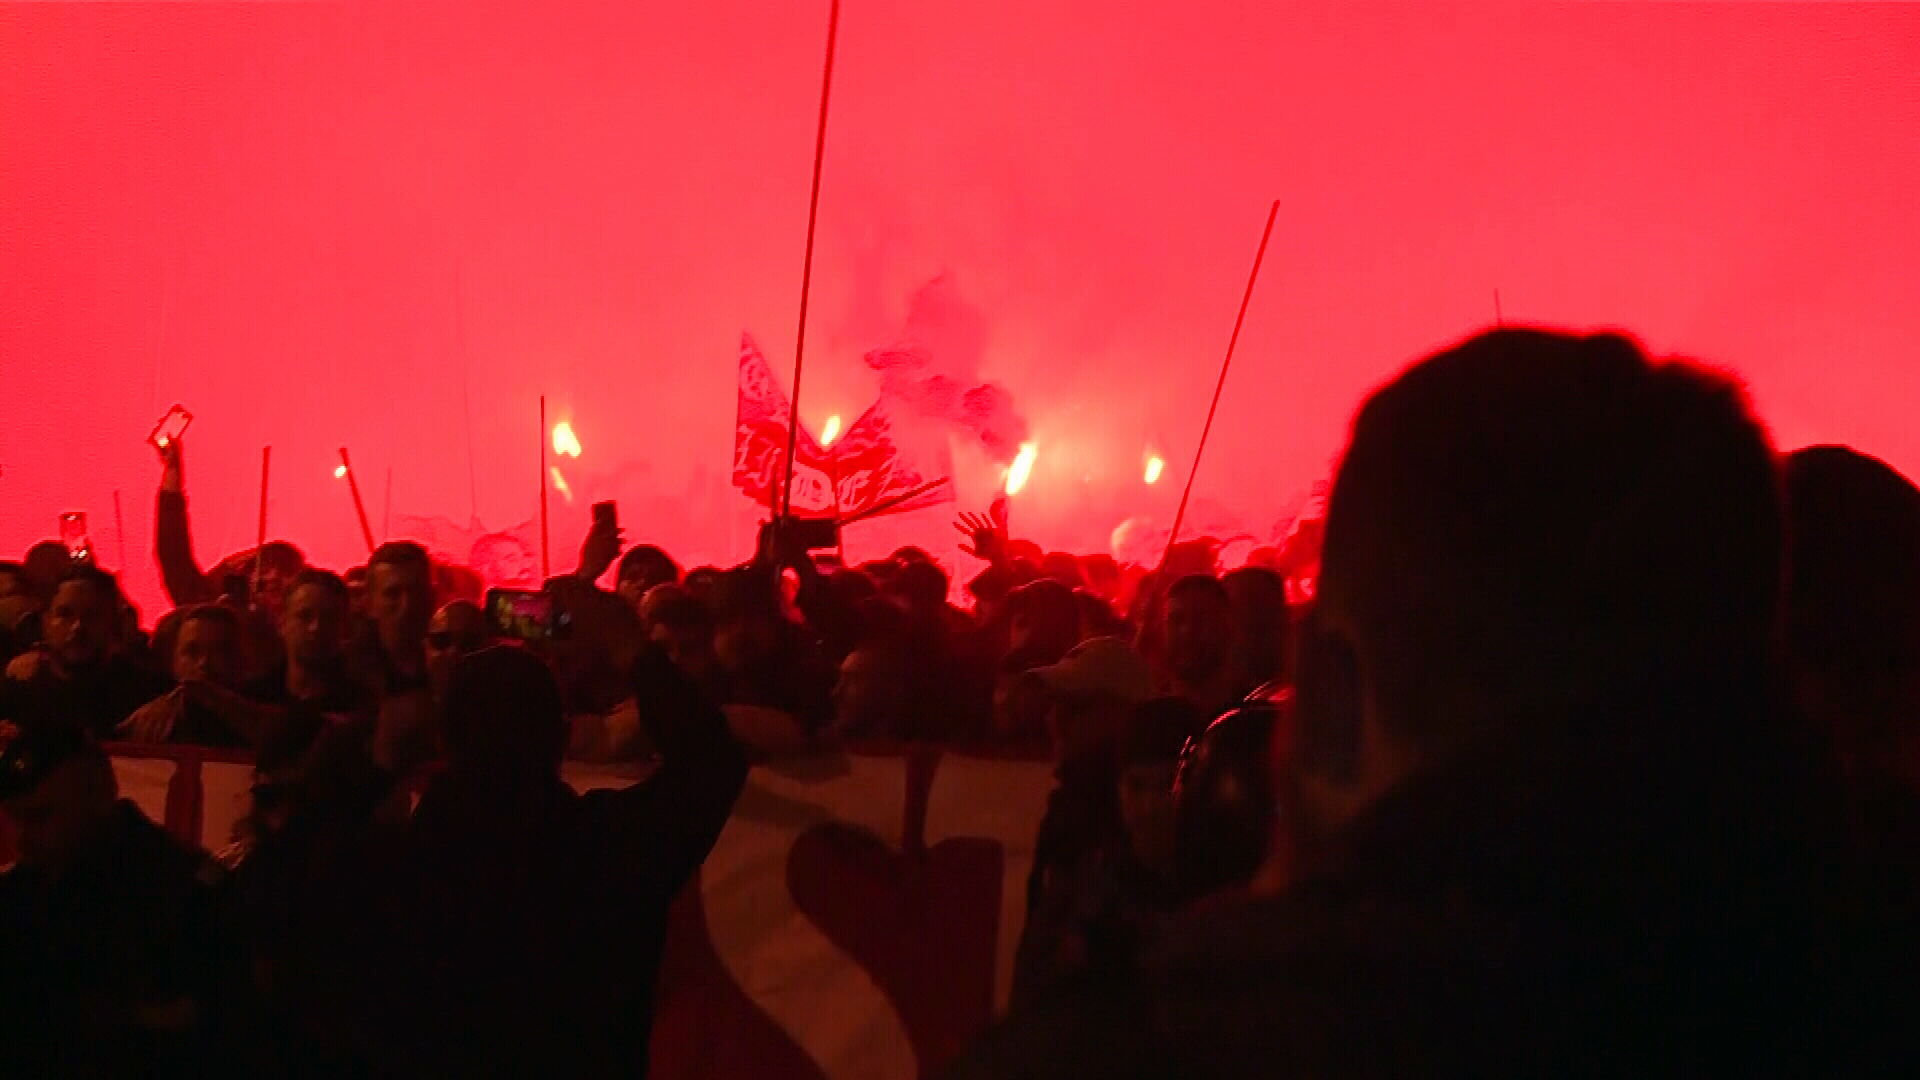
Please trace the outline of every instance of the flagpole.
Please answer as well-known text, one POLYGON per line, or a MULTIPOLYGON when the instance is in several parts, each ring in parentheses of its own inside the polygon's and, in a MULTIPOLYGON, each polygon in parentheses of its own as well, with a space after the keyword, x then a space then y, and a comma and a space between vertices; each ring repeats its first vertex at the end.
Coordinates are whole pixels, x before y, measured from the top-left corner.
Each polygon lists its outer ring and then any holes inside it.
MULTIPOLYGON (((266 540, 271 446, 262 447, 261 468, 261 480, 256 541, 256 552, 251 595, 257 595, 262 574, 264 547, 266 540)), ((344 463, 345 453, 344 448, 341 452, 344 463)))
POLYGON ((549 542, 548 471, 546 454, 547 436, 546 396, 541 395, 539 401, 539 465, 540 477, 539 500, 540 524, 540 552, 543 583, 550 578, 549 542))
POLYGON ((797 330, 795 360, 788 419, 789 434, 781 501, 780 517, 790 516, 792 483, 797 449, 798 416, 813 255, 817 225, 817 217, 840 0, 831 0, 824 67, 814 156, 797 330))
MULTIPOLYGON (((1169 562, 1183 524, 1201 460, 1215 419, 1233 357, 1277 216, 1280 201, 1274 200, 1255 255, 1249 278, 1224 357, 1209 408, 1163 555, 1158 565, 1146 612, 1147 622, 1151 623, 1160 596, 1164 595, 1166 583, 1158 580, 1169 562)), ((1139 630, 1143 636, 1147 628, 1144 624, 1139 630)))

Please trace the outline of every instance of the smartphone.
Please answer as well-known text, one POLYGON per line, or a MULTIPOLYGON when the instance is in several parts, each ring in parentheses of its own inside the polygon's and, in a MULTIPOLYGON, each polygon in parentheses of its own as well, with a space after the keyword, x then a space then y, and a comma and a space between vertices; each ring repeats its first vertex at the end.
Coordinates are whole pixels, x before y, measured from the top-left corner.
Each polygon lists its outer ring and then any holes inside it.
POLYGON ((67 512, 60 515, 60 538, 72 559, 77 562, 91 559, 92 555, 91 542, 88 534, 87 515, 83 512, 67 512))
POLYGON ((617 504, 614 500, 594 503, 591 509, 592 515, 592 521, 595 528, 618 529, 617 504))
POLYGON ((175 404, 156 424, 149 437, 149 443, 159 449, 164 449, 172 442, 181 437, 193 421, 193 415, 181 405, 175 404))
POLYGON ((535 642, 562 640, 571 634, 572 617, 556 605, 552 596, 544 591, 496 588, 486 592, 486 611, 490 620, 502 636, 516 641, 535 642))

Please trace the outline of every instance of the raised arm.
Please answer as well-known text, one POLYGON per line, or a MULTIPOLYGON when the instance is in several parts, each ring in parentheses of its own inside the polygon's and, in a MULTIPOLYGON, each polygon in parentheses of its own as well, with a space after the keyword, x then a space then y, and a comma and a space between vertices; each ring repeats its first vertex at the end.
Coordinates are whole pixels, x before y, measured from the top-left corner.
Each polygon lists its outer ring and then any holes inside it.
POLYGON ((181 439, 173 439, 158 451, 163 464, 162 478, 157 498, 155 524, 155 553, 165 590, 176 606, 209 602, 217 598, 217 589, 201 569, 194 555, 184 487, 184 476, 181 439))
POLYGON ((661 757, 657 770, 647 780, 623 790, 590 793, 584 799, 627 865, 669 895, 677 892, 700 866, 718 838, 746 781, 748 754, 732 734, 723 714, 655 647, 642 651, 632 667, 632 680, 642 722, 661 757))

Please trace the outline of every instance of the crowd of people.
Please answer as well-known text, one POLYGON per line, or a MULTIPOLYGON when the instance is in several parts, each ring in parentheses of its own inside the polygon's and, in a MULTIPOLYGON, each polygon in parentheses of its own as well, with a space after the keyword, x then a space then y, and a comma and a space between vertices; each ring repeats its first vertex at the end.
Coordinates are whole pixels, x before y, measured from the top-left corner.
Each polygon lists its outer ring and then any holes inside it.
POLYGON ((1920 899, 1920 489, 1883 462, 1842 446, 1777 454, 1736 384, 1684 361, 1652 359, 1627 338, 1502 328, 1421 360, 1365 402, 1332 487, 1312 598, 1274 569, 1274 551, 1227 570, 1206 541, 1177 545, 1156 569, 1043 550, 1009 535, 1001 514, 963 517, 971 575, 959 588, 924 550, 848 567, 777 520, 744 565, 688 569, 598 516, 574 572, 545 582, 542 620, 496 619, 474 574, 392 541, 342 577, 279 541, 202 570, 193 551, 180 442, 164 446, 154 549, 173 608, 146 631, 113 576, 53 541, 0 568, 0 803, 19 861, 0 881, 0 1058, 6 1075, 642 1075, 668 905, 713 846, 754 761, 846 744, 993 743, 1051 755, 1057 783, 1038 828, 1009 1014, 954 1066, 959 1077, 1117 1077, 1528 1072, 1855 1073, 1906 1062, 1920 899), (248 811, 220 852, 186 847, 119 797, 104 745, 190 743, 236 752, 255 769, 248 811), (574 794, 558 773, 566 759, 651 763, 649 778, 623 790, 574 794))

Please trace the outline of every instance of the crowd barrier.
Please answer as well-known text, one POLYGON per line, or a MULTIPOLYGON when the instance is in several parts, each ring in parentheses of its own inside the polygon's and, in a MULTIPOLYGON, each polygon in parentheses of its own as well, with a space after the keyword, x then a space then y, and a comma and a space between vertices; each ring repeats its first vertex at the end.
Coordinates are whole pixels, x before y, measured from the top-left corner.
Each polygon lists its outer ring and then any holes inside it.
MULTIPOLYGON (((1048 765, 919 745, 811 755, 755 767, 730 820, 693 885, 674 904, 657 996, 652 1075, 663 1080, 851 1080, 932 1077, 1005 1005, 1034 838, 1052 781, 1048 765)), ((181 747, 114 747, 114 764, 123 794, 181 838, 218 851, 245 805, 252 769, 238 756, 181 747)), ((578 790, 624 785, 644 775, 634 767, 568 765, 564 777, 578 790)))

